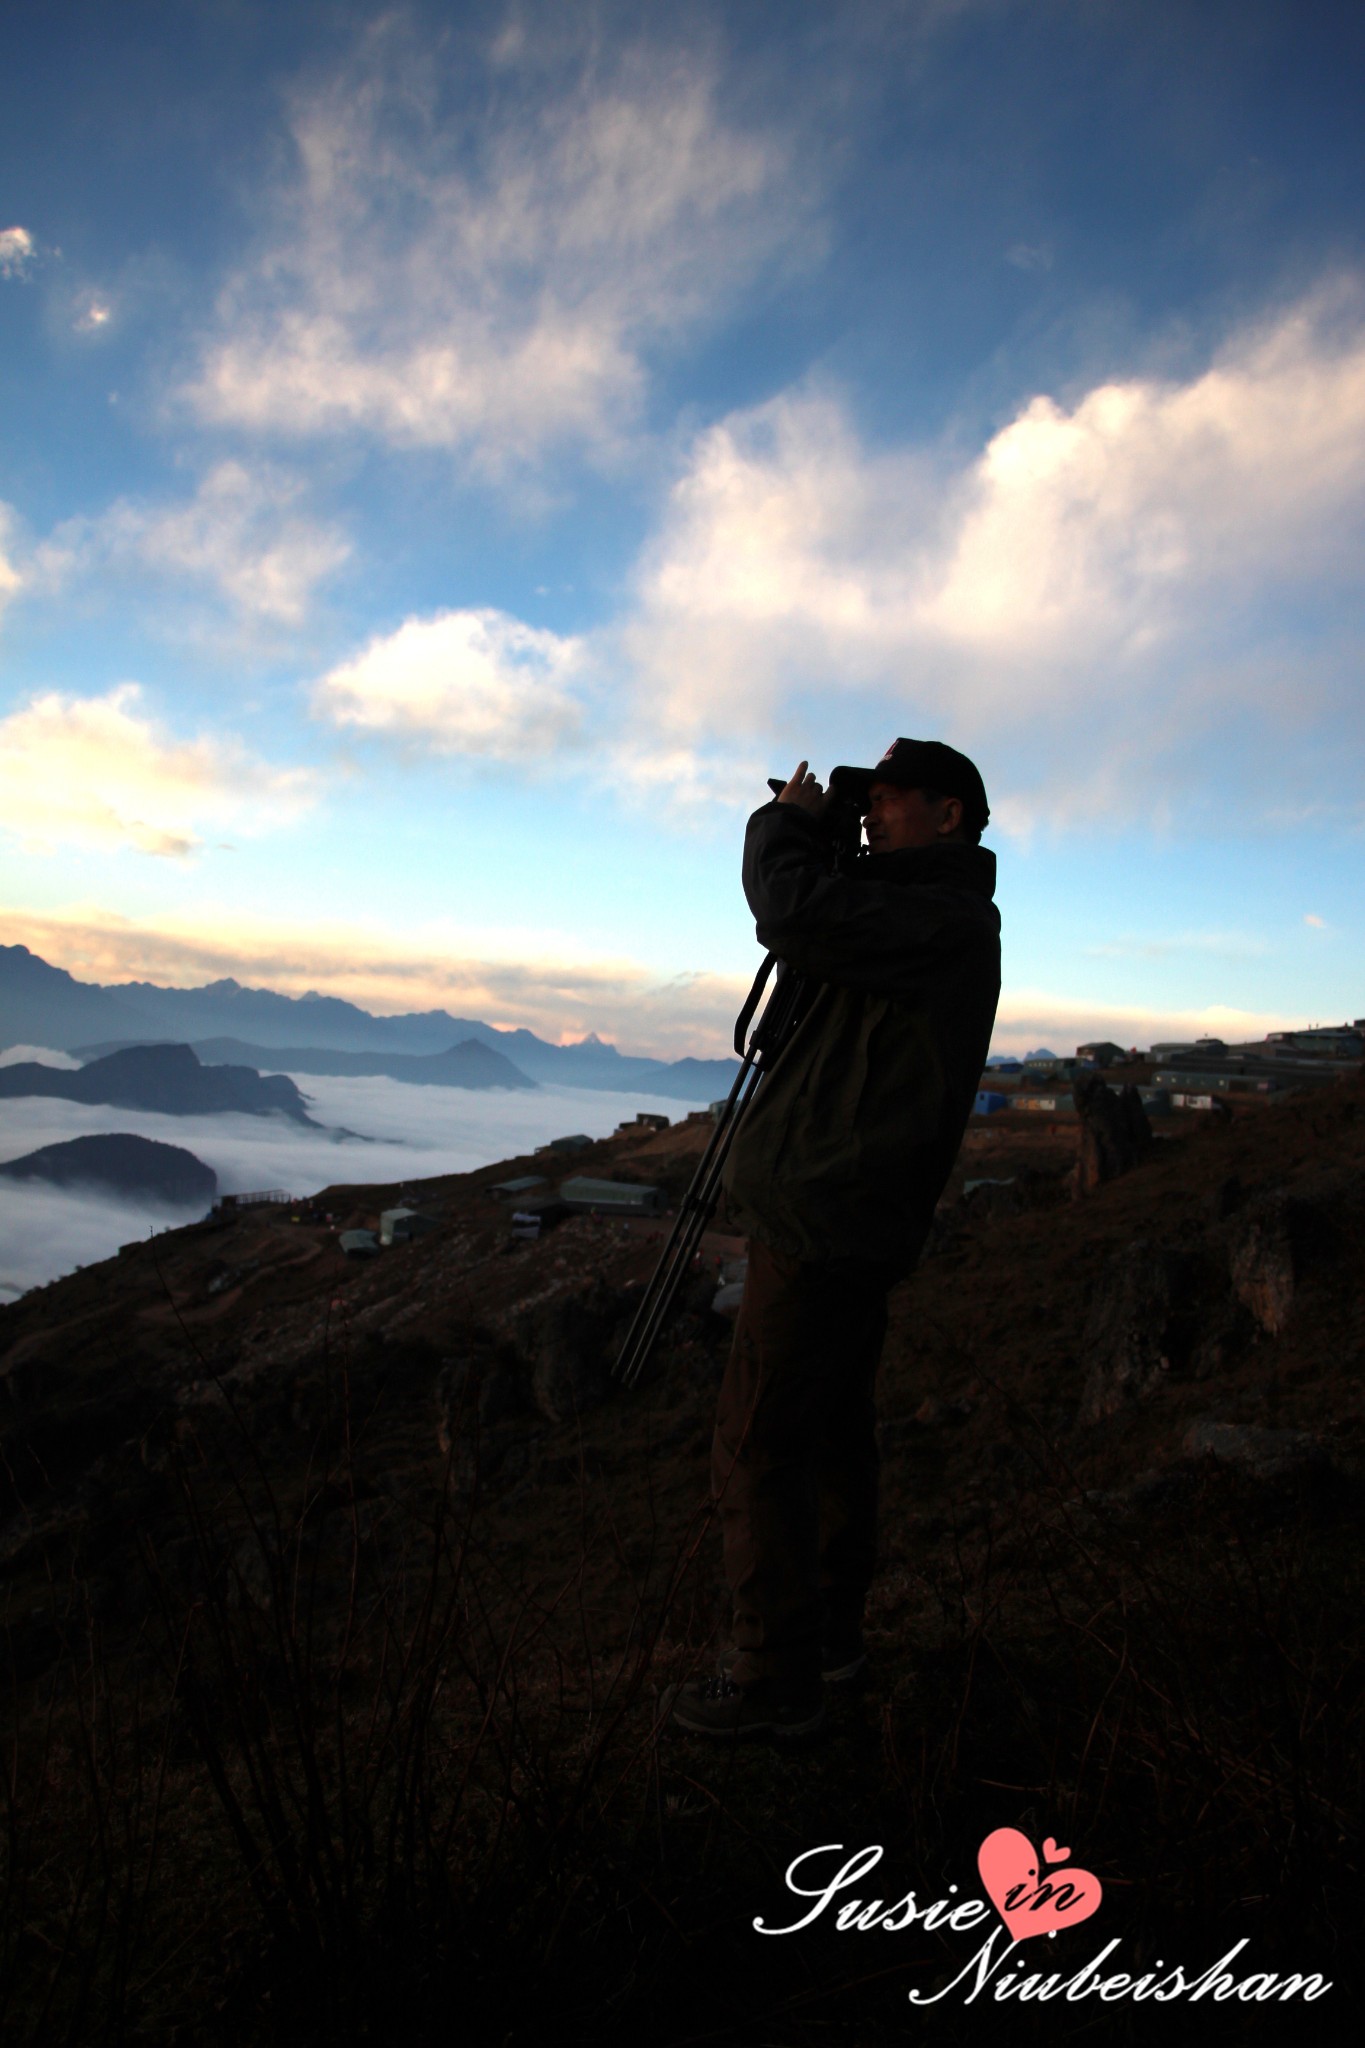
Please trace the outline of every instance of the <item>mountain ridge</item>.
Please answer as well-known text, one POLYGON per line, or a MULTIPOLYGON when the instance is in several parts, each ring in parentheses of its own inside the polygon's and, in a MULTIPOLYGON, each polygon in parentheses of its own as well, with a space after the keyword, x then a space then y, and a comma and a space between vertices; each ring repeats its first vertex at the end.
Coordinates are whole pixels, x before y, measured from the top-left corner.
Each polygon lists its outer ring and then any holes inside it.
POLYGON ((738 1065, 734 1060, 686 1058, 672 1062, 623 1053, 591 1033, 577 1045, 557 1046, 522 1027, 503 1029, 476 1019, 457 1018, 442 1010, 378 1017, 343 999, 310 992, 296 999, 268 989, 249 989, 228 978, 189 990, 167 989, 145 980, 108 986, 81 982, 21 945, 0 947, 0 1044, 46 1044, 73 1053, 82 1047, 237 1039, 275 1057, 290 1050, 424 1057, 443 1055, 457 1042, 475 1040, 507 1058, 531 1081, 617 1090, 634 1088, 700 1103, 727 1094, 738 1065))
MULTIPOLYGON (((247 1067, 272 1076, 283 1072, 336 1077, 384 1076, 411 1085, 451 1086, 474 1089, 502 1088, 532 1090, 539 1086, 502 1054, 478 1040, 467 1039, 434 1055, 339 1051, 316 1047, 270 1048, 231 1038, 196 1040, 190 1048, 205 1067, 247 1067)), ((74 1049, 77 1056, 93 1060, 136 1047, 114 1044, 74 1049)))
POLYGON ((283 1114, 292 1121, 315 1129, 319 1128, 307 1114, 301 1092, 286 1075, 261 1076, 253 1067, 230 1065, 204 1066, 188 1044, 135 1045, 94 1060, 74 1072, 28 1060, 0 1068, 0 1099, 49 1098, 97 1106, 141 1109, 172 1115, 243 1113, 253 1115, 283 1114))

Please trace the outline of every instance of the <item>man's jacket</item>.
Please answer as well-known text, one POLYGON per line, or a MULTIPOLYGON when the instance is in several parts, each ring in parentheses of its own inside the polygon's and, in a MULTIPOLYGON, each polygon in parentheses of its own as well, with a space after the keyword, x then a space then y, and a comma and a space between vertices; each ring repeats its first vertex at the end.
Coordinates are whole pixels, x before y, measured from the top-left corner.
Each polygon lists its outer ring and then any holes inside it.
POLYGON ((723 1178, 732 1218, 740 1228, 789 1256, 812 1260, 854 1257, 907 1268, 918 1254, 959 1147, 989 1049, 1000 984, 999 914, 994 904, 995 855, 969 843, 950 842, 866 858, 855 877, 832 876, 824 828, 797 805, 773 803, 753 814, 747 829, 742 880, 761 944, 820 987, 792 1039, 762 1083, 734 1142, 723 1178))

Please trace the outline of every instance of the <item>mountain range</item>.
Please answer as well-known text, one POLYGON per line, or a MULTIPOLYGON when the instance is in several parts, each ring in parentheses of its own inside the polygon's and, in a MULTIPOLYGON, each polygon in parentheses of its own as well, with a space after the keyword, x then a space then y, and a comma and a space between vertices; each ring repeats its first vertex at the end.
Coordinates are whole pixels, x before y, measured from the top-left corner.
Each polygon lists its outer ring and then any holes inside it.
MULTIPOLYGON (((617 1091, 637 1090, 701 1103, 728 1093, 736 1070, 735 1060, 687 1058, 671 1062, 622 1054, 593 1034, 575 1045, 555 1046, 525 1029, 504 1030, 477 1020, 456 1018, 443 1010, 379 1017, 341 999, 310 993, 296 998, 222 979, 195 989, 172 989, 141 981, 108 986, 82 982, 21 946, 0 946, 0 1046, 23 1044, 89 1054, 140 1044, 178 1041, 204 1049, 217 1039, 233 1042, 233 1059, 250 1056, 250 1065, 284 1064, 283 1054, 378 1054, 420 1059, 448 1058, 470 1039, 492 1049, 518 1068, 523 1081, 460 1081, 454 1085, 522 1085, 526 1080, 617 1091)), ((430 1069, 425 1076, 395 1073, 394 1078, 440 1080, 430 1069)), ((388 1073, 387 1065, 362 1070, 388 1073)), ((316 1066, 299 1071, 335 1071, 316 1066)))

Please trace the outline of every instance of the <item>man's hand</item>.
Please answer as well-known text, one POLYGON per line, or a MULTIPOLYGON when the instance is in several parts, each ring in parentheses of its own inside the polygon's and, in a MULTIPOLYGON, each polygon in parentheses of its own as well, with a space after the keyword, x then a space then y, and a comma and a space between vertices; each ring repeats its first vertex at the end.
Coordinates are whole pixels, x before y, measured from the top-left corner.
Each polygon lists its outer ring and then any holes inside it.
POLYGON ((826 798, 822 785, 817 778, 808 772, 808 763, 803 759, 798 765, 792 777, 777 798, 778 802, 795 804, 817 818, 824 810, 826 798))

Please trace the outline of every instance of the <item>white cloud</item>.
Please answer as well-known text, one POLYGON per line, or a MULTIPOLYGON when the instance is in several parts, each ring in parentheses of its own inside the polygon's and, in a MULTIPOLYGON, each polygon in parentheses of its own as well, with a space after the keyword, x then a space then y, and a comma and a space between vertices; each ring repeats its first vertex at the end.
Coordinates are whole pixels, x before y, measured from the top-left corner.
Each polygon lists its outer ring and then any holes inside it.
POLYGON ((82 1061, 64 1051, 21 1044, 0 1048, 0 1067, 29 1062, 35 1062, 65 1071, 79 1070, 82 1061))
POLYGON ((296 624, 304 617, 315 588, 340 567, 350 554, 349 542, 337 530, 292 510, 301 494, 299 481, 272 470, 249 470, 236 461, 223 461, 206 475, 188 507, 127 513, 129 535, 145 561, 158 568, 204 578, 216 584, 243 611, 280 624, 296 624))
POLYGON ((462 450, 492 472, 535 459, 559 441, 610 444, 638 411, 648 350, 692 325, 740 287, 751 290, 765 261, 811 225, 805 174, 775 133, 742 130, 721 112, 715 73, 699 61, 641 48, 612 60, 582 50, 570 71, 505 48, 480 115, 478 70, 466 51, 458 87, 447 74, 451 54, 407 49, 401 25, 388 16, 370 31, 356 67, 294 105, 295 181, 270 202, 261 254, 226 285, 190 396, 204 418, 281 436, 360 430, 394 444, 462 450))
POLYGON ((30 232, 21 226, 13 226, 0 231, 0 277, 22 276, 35 254, 35 245, 30 232))
POLYGON ((251 832, 290 820, 310 798, 313 779, 304 772, 277 770, 252 759, 232 741, 219 738, 178 741, 138 712, 140 689, 127 683, 99 698, 42 695, 0 722, 0 816, 6 829, 35 851, 68 845, 106 852, 128 847, 154 855, 182 857, 199 850, 202 830, 229 826, 251 832))
POLYGON ((1365 503, 1365 319, 1358 294, 1324 295, 1239 338, 1187 382, 1139 378, 1097 386, 1071 406, 1036 396, 967 463, 941 449, 868 449, 836 396, 807 387, 725 420, 700 435, 637 573, 636 608, 618 638, 638 682, 642 721, 667 747, 705 749, 774 734, 799 709, 807 730, 845 692, 884 706, 885 731, 928 729, 1011 758, 1013 783, 996 812, 1021 830, 1037 815, 1032 789, 1090 816, 1150 815, 1155 792, 1217 732, 1218 763, 1268 784, 1289 771, 1288 737, 1316 723, 1333 726, 1336 759, 1360 740, 1347 692, 1359 659, 1348 625, 1333 627, 1358 572, 1359 515, 1365 503))
POLYGON ((790 683, 828 667, 836 687, 875 680, 911 639, 918 559, 933 512, 927 472, 913 455, 869 456, 834 398, 808 392, 789 394, 704 432, 671 499, 661 532, 640 563, 638 612, 623 631, 626 649, 667 729, 676 735, 765 730, 790 683))
POLYGON ((332 670, 314 687, 313 710, 336 724, 434 744, 443 751, 504 759, 546 755, 575 735, 582 714, 570 688, 583 664, 582 642, 528 626, 494 609, 453 611, 408 620, 391 635, 375 637, 355 659, 332 670))
POLYGON ((11 600, 17 596, 23 585, 23 578, 12 557, 11 551, 16 524, 15 516, 11 507, 0 501, 0 615, 11 600))
POLYGON ((110 325, 113 318, 113 305, 108 296, 102 292, 91 290, 81 294, 76 302, 72 317, 72 324, 77 333, 97 335, 110 325))
POLYGON ((1037 1045, 1047 1045, 1062 1053, 1091 1040, 1104 1039, 1145 1050, 1158 1043, 1212 1036, 1231 1044, 1260 1042, 1273 1030, 1305 1028, 1311 1019, 1297 1011, 1258 1011, 1215 1004, 1189 1009, 1098 1002, 1049 990, 1015 987, 1003 991, 992 1041, 992 1051, 1021 1053, 1037 1045))
POLYGON ((1020 242, 1011 246, 1006 254, 1006 261, 1014 267, 1026 271, 1049 271, 1053 266, 1053 251, 1050 244, 1031 244, 1020 242))
POLYGON ((120 500, 99 517, 67 521, 33 552, 34 578, 51 587, 103 565, 123 569, 133 562, 164 576, 211 584, 244 618, 272 626, 297 626, 305 617, 316 589, 348 559, 351 544, 337 527, 315 520, 298 508, 305 488, 298 478, 271 466, 249 467, 235 460, 223 460, 202 477, 191 500, 174 505, 120 500))
POLYGON ((1311 913, 1306 913, 1303 920, 1305 924, 1313 928, 1323 930, 1327 929, 1326 922, 1321 916, 1311 913))

